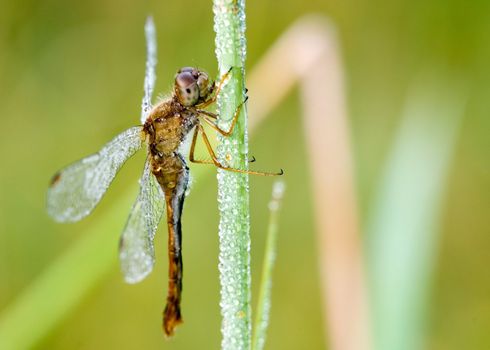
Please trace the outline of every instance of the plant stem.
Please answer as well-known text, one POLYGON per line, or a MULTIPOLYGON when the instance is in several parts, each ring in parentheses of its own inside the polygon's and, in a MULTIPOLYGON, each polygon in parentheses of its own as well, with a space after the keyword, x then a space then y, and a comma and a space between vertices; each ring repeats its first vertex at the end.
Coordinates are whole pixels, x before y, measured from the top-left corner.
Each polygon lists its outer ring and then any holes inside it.
MULTIPOLYGON (((218 197, 220 217, 219 232, 220 249, 219 258, 219 265, 221 289, 222 339, 222 349, 250 349, 251 339, 251 326, 250 287, 251 283, 250 266, 249 200, 248 187, 248 175, 218 170, 218 197)), ((232 67, 231 77, 218 97, 219 116, 218 124, 221 128, 228 129, 237 106, 245 100, 244 66, 246 47, 244 1, 214 0, 214 27, 216 34, 216 51, 220 75, 224 74, 232 67)), ((247 122, 246 107, 241 109, 239 118, 231 137, 218 137, 217 155, 221 164, 235 168, 246 169, 248 161, 247 122)))
POLYGON ((283 181, 276 181, 273 186, 272 197, 269 206, 270 215, 267 233, 267 239, 263 263, 261 281, 253 330, 252 350, 261 350, 265 347, 266 333, 269 322, 271 303, 272 275, 276 254, 276 247, 279 211, 284 193, 285 185, 283 181))

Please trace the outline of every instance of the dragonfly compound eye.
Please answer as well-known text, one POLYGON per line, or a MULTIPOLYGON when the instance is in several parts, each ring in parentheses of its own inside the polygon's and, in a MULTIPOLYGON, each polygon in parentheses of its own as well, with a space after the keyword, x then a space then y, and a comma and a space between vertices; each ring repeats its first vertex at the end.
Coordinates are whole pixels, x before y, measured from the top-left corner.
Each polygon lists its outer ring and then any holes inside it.
POLYGON ((209 79, 208 75, 204 72, 200 72, 197 80, 198 88, 199 86, 200 96, 202 98, 206 98, 209 93, 209 87, 210 89, 209 83, 209 79))
POLYGON ((192 72, 186 71, 178 73, 175 79, 175 83, 176 93, 178 97, 180 102, 185 106, 191 106, 197 103, 199 96, 199 86, 197 80, 193 75, 192 72))

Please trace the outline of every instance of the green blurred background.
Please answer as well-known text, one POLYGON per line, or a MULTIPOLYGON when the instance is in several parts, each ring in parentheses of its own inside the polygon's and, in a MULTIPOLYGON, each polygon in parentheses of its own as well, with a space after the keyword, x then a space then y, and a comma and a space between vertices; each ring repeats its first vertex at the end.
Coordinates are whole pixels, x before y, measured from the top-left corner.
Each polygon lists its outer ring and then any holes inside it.
MULTIPOLYGON (((0 315, 58 257, 84 237, 85 231, 105 221, 112 207, 122 208, 108 225, 113 248, 111 270, 68 311, 56 328, 43 336, 36 349, 170 348, 175 349, 218 349, 220 340, 216 182, 213 172, 195 178, 194 189, 185 204, 184 223, 185 294, 183 303, 185 322, 173 340, 164 341, 160 325, 166 290, 166 233, 161 226, 157 239, 157 264, 154 272, 141 284, 125 285, 117 266, 117 240, 137 191, 136 182, 143 167, 144 153, 127 163, 94 213, 80 223, 64 225, 54 223, 45 213, 45 193, 51 174, 64 165, 93 152, 119 132, 138 123, 144 74, 145 50, 143 27, 147 14, 154 14, 158 41, 157 92, 169 92, 175 70, 182 66, 197 65, 216 75, 211 2, 103 1, 70 2, 55 0, 17 2, 2 0, 0 10, 0 161, 0 315)), ((282 32, 303 14, 320 13, 329 16, 337 27, 346 73, 346 88, 362 221, 365 226, 384 164, 391 148, 412 79, 422 71, 444 69, 464 78, 468 98, 447 180, 448 185, 441 211, 440 235, 432 277, 425 345, 429 349, 490 349, 490 267, 489 182, 490 6, 489 1, 314 1, 247 1, 248 68, 249 72, 282 32)), ((311 184, 298 98, 294 92, 274 111, 251 138, 250 149, 261 169, 285 168, 288 187, 281 216, 276 269, 274 273, 271 321, 267 349, 326 349, 322 320, 311 184)), ((269 179, 251 177, 252 268, 255 300, 261 265, 268 214, 267 207, 272 183, 269 179)), ((54 283, 49 298, 55 299, 67 292, 54 283)), ((27 329, 37 328, 26 319, 27 329)))

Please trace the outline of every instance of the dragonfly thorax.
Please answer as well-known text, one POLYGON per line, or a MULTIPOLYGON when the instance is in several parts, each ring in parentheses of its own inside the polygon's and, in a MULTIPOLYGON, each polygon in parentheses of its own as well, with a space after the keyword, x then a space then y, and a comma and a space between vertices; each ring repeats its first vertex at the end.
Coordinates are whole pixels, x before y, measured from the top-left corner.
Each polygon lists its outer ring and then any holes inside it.
POLYGON ((143 130, 147 137, 146 138, 148 142, 150 151, 161 157, 167 157, 172 155, 177 152, 183 141, 187 135, 198 122, 198 116, 191 110, 183 106, 173 98, 162 102, 153 109, 145 124, 143 130))

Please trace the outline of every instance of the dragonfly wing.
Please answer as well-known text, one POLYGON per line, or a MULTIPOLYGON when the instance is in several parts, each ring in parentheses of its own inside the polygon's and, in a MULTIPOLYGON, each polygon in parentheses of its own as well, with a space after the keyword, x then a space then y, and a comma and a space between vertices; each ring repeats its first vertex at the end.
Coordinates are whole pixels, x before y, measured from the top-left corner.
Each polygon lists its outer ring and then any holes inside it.
POLYGON ((165 198, 161 188, 151 171, 150 163, 147 160, 145 167, 140 183, 140 192, 133 206, 120 240, 120 258, 121 268, 127 283, 136 283, 142 280, 151 272, 154 262, 154 247, 153 242, 156 230, 164 211, 165 205, 165 198))
POLYGON ((108 143, 98 152, 68 166, 56 174, 53 178, 47 194, 47 208, 49 215, 59 222, 75 222, 90 214, 100 200, 117 173, 128 158, 142 147, 141 126, 128 129, 118 135, 108 143))

